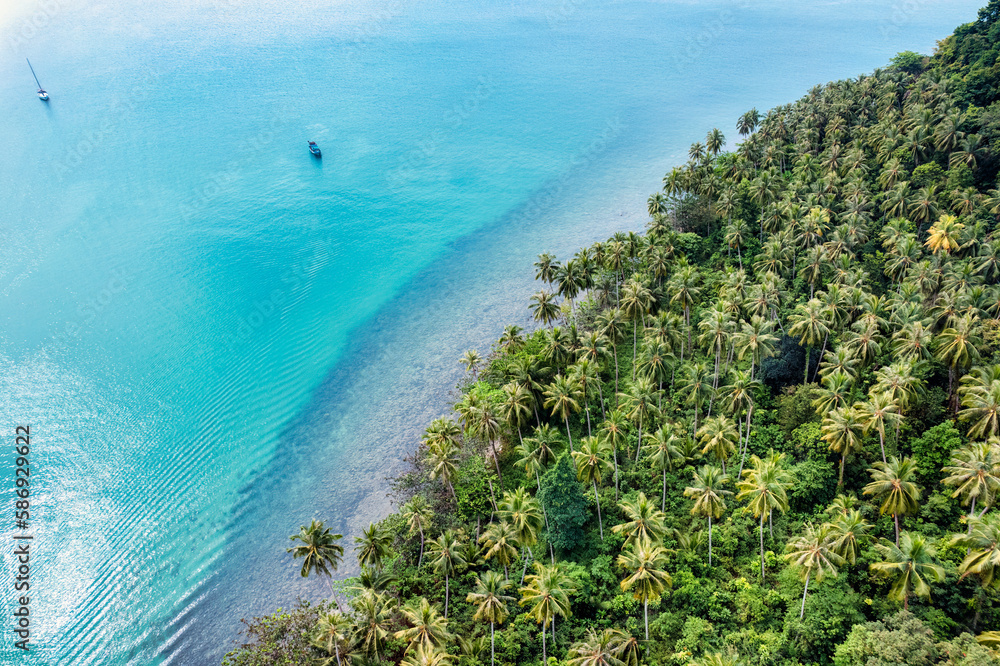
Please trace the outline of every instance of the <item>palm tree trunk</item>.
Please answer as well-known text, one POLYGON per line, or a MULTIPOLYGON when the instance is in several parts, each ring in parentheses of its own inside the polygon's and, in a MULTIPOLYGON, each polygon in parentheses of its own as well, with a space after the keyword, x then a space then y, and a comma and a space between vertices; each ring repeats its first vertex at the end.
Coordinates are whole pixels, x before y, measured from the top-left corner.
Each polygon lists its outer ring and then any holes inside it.
POLYGON ((887 461, 884 448, 884 428, 879 429, 880 441, 880 447, 883 460, 883 463, 886 463, 887 461))
POLYGON ((605 402, 603 397, 602 382, 599 375, 597 385, 598 383, 599 397, 601 406, 602 416, 602 420, 606 420, 605 402))
POLYGON ((497 504, 496 506, 494 491, 491 480, 487 477, 488 484, 490 491, 490 498, 494 513, 498 512, 497 504))
POLYGON ((613 455, 615 468, 614 472, 615 482, 615 498, 617 504, 619 497, 619 476, 617 456, 617 447, 615 444, 613 447, 613 455))
POLYGON ((808 372, 810 361, 811 345, 806 345, 807 352, 804 376, 804 383, 808 383, 808 372))
POLYGON ((807 577, 805 583, 805 587, 802 600, 800 614, 800 620, 804 619, 804 608, 811 572, 812 571, 807 571, 807 577))
POLYGON ((842 457, 840 466, 839 471, 838 488, 843 487, 843 478, 844 470, 846 455, 846 448, 842 457))
POLYGON ((495 659, 494 638, 494 622, 491 622, 491 666, 495 666, 495 659))
POLYGON ((709 568, 711 568, 712 562, 712 518, 711 514, 708 515, 709 537, 709 568))
POLYGON ((645 635, 646 641, 650 640, 649 639, 648 624, 648 596, 644 601, 644 613, 645 635))
POLYGON ((642 419, 640 415, 638 433, 637 453, 635 462, 638 463, 639 459, 639 455, 641 450, 642 430, 642 419))
POLYGON ((528 550, 522 546, 522 558, 524 561, 524 565, 522 573, 521 583, 519 584, 523 586, 524 579, 526 575, 526 571, 528 564, 529 559, 527 555, 530 554, 530 550, 528 550))
POLYGON ((420 531, 421 543, 420 550, 420 554, 418 560, 418 570, 422 563, 422 557, 424 550, 424 546, 425 540, 423 531, 421 526, 420 531))
POLYGON ((825 337, 820 356, 818 362, 817 368, 813 376, 813 381, 815 381, 819 370, 819 366, 823 361, 824 356, 829 337, 829 331, 825 337))
POLYGON ((772 519, 773 513, 773 509, 768 511, 768 515, 769 537, 773 542, 773 523, 772 519))
POLYGON ((446 573, 446 599, 444 616, 446 620, 448 616, 448 610, 450 587, 449 588, 450 583, 449 577, 446 573))
POLYGON ((972 499, 969 517, 968 524, 968 529, 967 534, 971 534, 972 524, 972 519, 974 518, 975 510, 976 499, 974 496, 972 499))
POLYGON ((761 577, 762 583, 765 575, 764 570, 764 557, 763 536, 764 516, 761 512, 759 529, 760 539, 760 545, 761 567, 761 577))
POLYGON ((662 485, 663 487, 662 494, 661 507, 661 511, 665 511, 666 484, 666 471, 665 467, 662 471, 662 475, 663 481, 662 485))
POLYGON ((619 391, 619 365, 617 353, 617 346, 612 340, 612 346, 615 364, 615 409, 617 409, 619 405, 619 399, 618 395, 619 391))
MULTIPOLYGON (((899 519, 898 514, 893 514, 894 519, 895 531, 895 542, 898 549, 899 543, 899 519)), ((904 606, 905 608, 905 601, 904 606)))
POLYGON ((637 348, 637 339, 638 321, 634 325, 633 348, 632 376, 632 381, 635 381, 636 364, 637 348))
POLYGON ((542 637, 543 641, 543 666, 547 666, 547 661, 546 640, 546 629, 547 631, 546 623, 543 621, 542 637))
POLYGON ((589 405, 586 401, 587 399, 586 392, 584 393, 585 409, 588 432, 588 436, 592 436, 591 426, 591 422, 589 405))
POLYGON ((501 486, 501 490, 503 491, 502 475, 500 471, 499 464, 499 457, 496 449, 494 440, 490 439, 490 444, 493 454, 496 469, 498 476, 498 480, 501 486))
POLYGON ((336 658, 338 666, 340 666, 341 662, 339 652, 339 642, 335 635, 334 642, 336 658))
POLYGON ((450 479, 447 479, 448 486, 451 493, 457 504, 457 495, 450 479))
POLYGON ((574 450, 570 429, 568 421, 568 414, 564 419, 565 423, 571 451, 572 453, 574 450))
POLYGON ((592 478, 593 486, 595 494, 595 502, 597 506, 597 510, 599 519, 599 527, 601 539, 603 542, 603 524, 601 514, 600 504, 597 486, 596 483, 596 477, 592 478))

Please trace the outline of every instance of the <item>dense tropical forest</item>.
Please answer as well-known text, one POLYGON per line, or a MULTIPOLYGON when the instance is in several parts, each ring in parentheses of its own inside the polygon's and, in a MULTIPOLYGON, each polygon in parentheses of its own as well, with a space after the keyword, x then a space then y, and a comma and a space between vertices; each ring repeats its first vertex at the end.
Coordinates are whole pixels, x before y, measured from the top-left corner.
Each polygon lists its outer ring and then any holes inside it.
POLYGON ((562 260, 544 253, 535 265, 541 290, 530 299, 537 330, 509 326, 488 355, 470 351, 461 360, 469 369, 451 414, 429 423, 413 467, 395 486, 400 509, 355 539, 360 577, 332 580, 346 553, 341 536, 316 520, 291 538, 288 565, 327 579, 332 598, 246 622, 242 642, 223 660, 226 665, 403 663, 409 666, 564 663, 574 666, 1000 664, 1000 510, 994 508, 1000 486, 1000 197, 1000 0, 993 0, 973 23, 961 26, 928 57, 907 51, 871 75, 815 87, 796 103, 739 117, 732 152, 722 131, 713 128, 649 200, 646 233, 620 233, 562 260))

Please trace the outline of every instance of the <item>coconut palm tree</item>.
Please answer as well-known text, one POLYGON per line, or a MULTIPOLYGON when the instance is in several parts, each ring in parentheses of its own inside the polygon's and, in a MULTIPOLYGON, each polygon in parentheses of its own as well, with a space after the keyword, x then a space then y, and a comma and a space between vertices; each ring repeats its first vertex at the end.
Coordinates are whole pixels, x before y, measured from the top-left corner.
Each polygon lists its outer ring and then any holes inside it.
POLYGON ((626 666, 625 662, 620 658, 622 645, 628 638, 623 633, 614 629, 604 629, 599 632, 591 626, 584 639, 573 643, 569 650, 567 662, 568 666, 626 666))
POLYGON ((799 338, 799 344, 807 347, 806 365, 804 382, 808 382, 808 371, 811 348, 829 335, 830 330, 826 316, 826 312, 822 302, 814 298, 805 304, 799 304, 789 318, 790 324, 788 331, 789 335, 799 338))
POLYGON ((735 451, 737 442, 739 438, 735 424, 731 418, 719 415, 708 419, 695 435, 700 439, 703 446, 702 454, 706 455, 711 452, 717 461, 722 464, 723 471, 725 471, 727 458, 735 451))
POLYGON ((878 432, 883 463, 886 461, 885 450, 884 446, 886 425, 895 425, 902 419, 898 413, 898 405, 888 394, 876 392, 870 392, 868 401, 855 404, 854 408, 857 416, 861 420, 865 435, 873 429, 878 432))
POLYGON ((619 365, 617 351, 617 346, 623 339, 625 335, 626 324, 620 308, 611 308, 600 314, 597 318, 596 322, 598 329, 607 340, 612 352, 615 364, 615 389, 616 401, 615 405, 617 408, 618 403, 619 379, 619 365))
POLYGON ((872 563, 869 567, 874 571, 889 575, 893 573, 898 574, 889 592, 889 598, 898 601, 902 601, 904 609, 908 609, 908 600, 912 595, 930 600, 930 582, 943 582, 945 578, 945 570, 937 561, 936 548, 928 538, 920 534, 903 533, 899 545, 885 540, 875 546, 882 555, 885 561, 872 563))
POLYGON ((765 320, 762 316, 754 315, 749 322, 744 322, 737 338, 736 349, 738 358, 742 360, 746 355, 750 355, 751 361, 750 378, 754 379, 754 370, 761 365, 763 359, 772 357, 777 354, 778 337, 773 334, 774 325, 772 321, 765 320))
POLYGON ((627 418, 624 413, 619 409, 615 409, 610 413, 606 419, 601 425, 600 430, 600 434, 610 446, 613 454, 614 470, 616 494, 616 502, 618 501, 619 483, 619 478, 617 454, 617 450, 626 440, 626 431, 628 423, 627 418))
POLYGON ((475 349, 469 349, 461 357, 459 361, 474 378, 479 366, 483 360, 482 356, 475 349))
POLYGON ((479 543, 484 545, 484 556, 486 560, 494 559, 504 568, 505 576, 509 574, 508 568, 518 556, 518 545, 517 532, 513 526, 505 520, 491 523, 478 539, 479 543))
POLYGON ((406 522, 410 537, 419 532, 420 538, 420 554, 418 560, 418 570, 421 565, 425 542, 425 530, 429 529, 433 517, 433 513, 422 495, 416 495, 402 507, 401 514, 406 522))
MULTIPOLYGON (((522 486, 513 491, 505 492, 498 508, 500 516, 512 525, 516 535, 516 540, 524 555, 524 551, 536 543, 542 527, 543 521, 547 523, 544 509, 538 500, 531 497, 522 486)), ((525 569, 527 566, 527 558, 525 558, 525 569)), ((522 572, 522 583, 524 576, 522 572)))
POLYGON ((547 663, 546 640, 546 628, 557 615, 568 617, 570 610, 569 594, 575 591, 564 575, 560 574, 557 565, 548 566, 535 561, 534 566, 536 573, 526 577, 526 585, 519 590, 521 595, 519 606, 530 606, 529 614, 537 623, 542 625, 543 663, 547 663))
MULTIPOLYGON (((850 508, 839 513, 832 522, 825 523, 831 541, 831 545, 835 553, 851 564, 855 564, 858 553, 861 547, 869 538, 867 533, 872 527, 863 517, 857 509, 850 508)), ((845 496, 841 495, 837 497, 843 498, 845 496)))
POLYGON ((430 447, 424 461, 430 465, 431 470, 429 475, 432 480, 440 479, 450 491, 457 503, 457 498, 452 481, 457 477, 459 460, 457 446, 449 441, 443 441, 430 447))
POLYGON ((640 376, 629 388, 621 397, 624 401, 627 418, 637 423, 638 429, 638 440, 636 456, 636 461, 638 461, 640 451, 642 447, 642 435, 644 423, 650 418, 659 415, 658 402, 658 393, 651 380, 640 376))
POLYGON ((550 409, 553 416, 557 415, 564 419, 567 434, 571 451, 574 449, 568 420, 569 414, 580 411, 580 406, 578 400, 581 396, 578 384, 568 377, 558 374, 555 379, 546 389, 544 407, 550 409))
POLYGON ((534 394, 524 386, 515 382, 510 382, 503 386, 504 399, 501 405, 501 413, 508 426, 518 434, 519 443, 523 442, 521 431, 523 425, 529 421, 534 400, 534 394))
POLYGON ((647 539, 636 539, 618 557, 618 566, 628 571, 629 575, 621 582, 621 590, 633 590, 636 599, 643 602, 644 610, 645 636, 649 641, 648 620, 648 601, 658 599, 672 583, 671 575, 664 569, 666 562, 666 549, 647 539))
POLYGON ((706 364, 699 362, 694 362, 686 365, 682 374, 677 394, 683 398, 686 403, 694 407, 695 413, 692 432, 696 437, 699 424, 699 412, 701 405, 713 395, 712 383, 710 379, 710 373, 706 364))
POLYGON ((730 476, 717 466, 705 465, 693 472, 693 484, 684 490, 684 495, 695 500, 695 504, 691 511, 692 514, 706 517, 708 521, 709 569, 712 564, 712 520, 720 518, 726 509, 725 498, 733 493, 723 487, 731 481, 730 476))
POLYGON ((960 245, 959 240, 965 225, 959 223, 956 216, 944 214, 928 229, 928 236, 924 244, 933 254, 950 254, 959 250, 960 245))
POLYGON ((829 449, 841 455, 841 462, 839 467, 838 488, 843 486, 843 476, 845 463, 848 456, 859 451, 863 448, 862 435, 865 423, 853 407, 842 407, 833 410, 823 419, 821 429, 822 433, 821 439, 829 444, 829 449))
POLYGON ((491 665, 495 664, 494 633, 496 624, 503 624, 509 613, 506 603, 515 601, 514 597, 504 594, 511 584, 509 580, 493 571, 487 571, 477 578, 475 590, 467 595, 466 602, 477 605, 473 620, 490 623, 490 635, 491 665))
POLYGON ((755 454, 751 458, 751 467, 743 471, 743 479, 737 483, 738 492, 736 499, 741 500, 748 499, 749 507, 755 517, 759 518, 761 569, 761 579, 764 579, 763 531, 765 516, 770 516, 774 509, 784 512, 788 510, 787 488, 791 485, 790 478, 779 470, 780 457, 771 457, 765 461, 755 454))
POLYGON ((333 534, 331 528, 327 528, 323 522, 313 519, 308 526, 300 526, 300 532, 290 537, 291 541, 300 541, 299 545, 286 549, 286 552, 292 553, 293 559, 304 558, 300 573, 301 577, 307 577, 312 572, 326 577, 332 595, 332 573, 336 570, 344 555, 344 548, 338 543, 342 538, 343 534, 333 534))
POLYGON ((585 412, 588 431, 588 436, 592 434, 591 429, 591 419, 589 403, 589 399, 594 386, 600 386, 601 382, 597 367, 588 358, 581 358, 578 362, 569 368, 569 373, 570 379, 578 384, 585 412))
POLYGON ((459 533, 454 530, 448 529, 436 539, 431 541, 429 551, 435 572, 445 576, 446 582, 445 612, 443 617, 448 618, 448 606, 450 591, 450 578, 462 567, 466 565, 466 559, 462 552, 463 546, 459 533))
POLYGON ((406 653, 417 647, 422 647, 426 650, 437 648, 443 648, 455 637, 447 630, 448 623, 446 619, 441 616, 436 608, 430 604, 426 598, 421 597, 419 601, 413 605, 403 606, 400 610, 407 623, 413 626, 395 632, 395 638, 407 641, 406 653))
POLYGON ((880 514, 893 514, 897 547, 899 543, 899 517, 916 513, 921 492, 919 488, 913 480, 917 472, 916 464, 908 456, 901 459, 894 456, 885 463, 875 463, 874 468, 868 470, 872 476, 873 481, 864 487, 863 494, 872 495, 881 502, 880 514))
POLYGON ((375 661, 379 661, 379 649, 383 644, 388 633, 393 611, 395 607, 395 600, 387 595, 366 588, 359 594, 352 598, 350 604, 354 612, 356 627, 356 635, 360 645, 367 654, 374 655, 375 661))
POLYGON ((559 307, 551 293, 542 290, 531 296, 531 303, 529 307, 533 314, 534 319, 540 322, 544 325, 549 325, 559 317, 560 313, 559 307))
MULTIPOLYGON (((935 340, 935 357, 949 366, 949 396, 954 396, 953 390, 956 378, 962 370, 970 366, 979 356, 978 348, 980 341, 977 333, 978 317, 973 315, 966 315, 956 319, 953 323, 942 331, 935 340)), ((954 410, 957 411, 957 404, 953 397, 954 410)))
MULTIPOLYGON (((637 355, 637 334, 640 323, 653 305, 653 299, 651 291, 644 285, 636 280, 630 280, 624 287, 622 291, 621 309, 625 316, 633 322, 633 360, 637 355)), ((632 381, 635 382, 635 363, 633 363, 632 381)))
POLYGON ((580 451, 573 452, 572 456, 576 464, 578 479, 585 483, 590 482, 593 486, 599 521, 600 536, 603 542, 603 521, 601 515, 598 486, 603 476, 603 470, 612 470, 612 463, 607 460, 611 447, 606 441, 599 437, 586 437, 581 442, 580 451))
POLYGON ((996 586, 996 575, 1000 567, 1000 514, 992 514, 983 518, 974 518, 970 520, 970 529, 967 535, 955 535, 952 540, 953 544, 967 549, 967 553, 958 569, 962 578, 972 575, 977 575, 984 587, 996 586))
POLYGON ((973 422, 968 431, 969 438, 982 438, 1000 435, 1000 364, 983 368, 975 368, 967 375, 961 378, 961 386, 958 391, 963 409, 957 414, 960 420, 973 422))
MULTIPOLYGON (((309 641, 312 646, 329 654, 333 653, 337 666, 341 665, 341 644, 347 649, 351 636, 351 624, 350 619, 340 612, 333 612, 329 613, 321 612, 316 625, 310 633, 309 641)), ((320 666, 330 666, 330 659, 321 661, 320 666)))
POLYGON ((640 491, 635 499, 623 499, 619 506, 628 520, 612 527, 612 531, 617 534, 622 534, 626 537, 623 548, 638 540, 646 539, 657 543, 661 541, 666 531, 664 522, 666 517, 663 511, 656 509, 655 505, 640 491))
POLYGON ((354 538, 359 562, 364 567, 370 567, 378 571, 382 569, 384 559, 391 551, 392 535, 387 531, 382 529, 374 523, 370 523, 369 527, 362 531, 362 536, 354 538))
POLYGON ((951 498, 962 497, 962 505, 970 505, 969 520, 969 529, 972 529, 972 521, 975 515, 977 501, 982 500, 983 510, 988 509, 992 504, 1000 487, 1000 446, 995 437, 986 442, 973 442, 954 451, 948 465, 941 469, 947 476, 941 480, 944 485, 957 487, 951 498))
POLYGON ((552 284, 555 278, 558 265, 555 256, 549 253, 538 254, 538 260, 534 264, 536 271, 535 279, 540 280, 547 283, 552 284))
POLYGON ((805 525, 802 534, 791 539, 786 546, 786 553, 785 558, 793 566, 799 567, 805 582, 800 611, 800 620, 804 619, 804 608, 810 580, 814 575, 818 582, 827 576, 834 577, 838 575, 837 567, 843 564, 845 560, 835 551, 830 533, 826 526, 817 526, 810 522, 805 525))
POLYGON ((683 460, 683 454, 679 447, 679 438, 672 433, 672 429, 662 427, 647 438, 647 444, 645 448, 647 452, 647 459, 654 469, 662 473, 662 492, 661 509, 665 510, 666 486, 666 473, 673 470, 675 465, 683 460))
POLYGON ((692 346, 691 335, 691 324, 690 315, 691 307, 699 299, 701 292, 699 285, 700 275, 695 267, 681 264, 668 284, 668 289, 671 295, 671 301, 680 305, 684 313, 684 319, 688 334, 687 346, 690 350, 692 346))

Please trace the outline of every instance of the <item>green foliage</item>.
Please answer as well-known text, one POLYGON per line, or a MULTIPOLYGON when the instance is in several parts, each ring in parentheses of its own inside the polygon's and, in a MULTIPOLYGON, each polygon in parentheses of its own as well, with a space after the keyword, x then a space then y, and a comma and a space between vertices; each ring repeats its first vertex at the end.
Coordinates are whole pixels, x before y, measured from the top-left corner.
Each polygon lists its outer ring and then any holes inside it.
POLYGON ((492 470, 487 467, 484 459, 478 455, 473 455, 466 459, 459 468, 458 477, 454 485, 456 494, 458 498, 457 507, 457 516, 466 522, 474 522, 478 519, 488 518, 492 511, 488 478, 492 480, 494 487, 494 492, 498 492, 496 477, 492 470))
POLYGON ((911 184, 915 187, 925 187, 938 184, 945 178, 945 171, 936 163, 930 162, 917 166, 914 170, 911 177, 911 184))
POLYGON ((222 662, 223 666, 297 666, 303 663, 304 655, 321 656, 309 643, 308 634, 316 624, 320 614, 332 610, 328 604, 323 603, 313 606, 307 601, 300 600, 297 605, 288 611, 280 609, 269 615, 254 618, 250 621, 242 620, 243 626, 241 633, 244 641, 226 655, 222 662))
POLYGON ((921 55, 912 51, 903 51, 894 56, 891 61, 892 66, 900 70, 909 74, 918 74, 923 70, 925 61, 927 60, 926 56, 921 55))
POLYGON ((835 666, 929 666, 935 663, 939 655, 934 639, 933 632, 914 615, 906 611, 900 611, 882 621, 871 622, 854 626, 845 642, 836 648, 834 660, 835 666))
POLYGON ((927 430, 919 437, 911 441, 911 446, 921 482, 929 486, 936 487, 942 476, 941 468, 948 463, 953 451, 964 444, 964 438, 951 422, 944 422, 927 430))
POLYGON ((568 453, 562 456, 553 467, 542 476, 539 497, 547 514, 549 523, 549 542, 562 552, 571 552, 585 541, 584 526, 590 516, 589 504, 585 498, 582 485, 576 478, 575 467, 568 453))

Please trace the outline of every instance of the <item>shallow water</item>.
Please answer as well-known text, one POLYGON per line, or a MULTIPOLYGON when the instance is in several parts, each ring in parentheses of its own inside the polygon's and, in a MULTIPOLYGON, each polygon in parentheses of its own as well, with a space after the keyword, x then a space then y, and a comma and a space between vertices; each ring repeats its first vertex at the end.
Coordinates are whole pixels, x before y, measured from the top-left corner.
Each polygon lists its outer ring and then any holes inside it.
MULTIPOLYGON (((244 617, 323 592, 322 582, 300 579, 283 548, 298 525, 318 516, 349 536, 390 509, 385 478, 399 472, 426 422, 444 412, 461 371, 456 358, 470 346, 486 351, 506 322, 526 322, 534 256, 545 249, 564 255, 620 228, 641 228, 646 197, 692 142, 717 125, 733 140, 736 115, 795 99, 816 83, 869 71, 905 48, 927 52, 959 23, 974 18, 977 3, 760 2, 528 2, 505 8, 482 2, 265 3, 234 1, 145 3, 117 0, 88 6, 67 1, 31 5, 36 28, 15 17, 0 32, 0 146, 0 422, 10 438, 15 423, 33 424, 33 660, 37 664, 217 664, 244 617), (36 100, 26 55, 53 98, 47 106, 36 100), (324 159, 309 157, 306 139, 319 141, 324 159)), ((17 655, 10 630, 1 631, 0 658, 17 655)), ((3 507, 14 503, 12 484, 2 484, 3 507)), ((13 457, 4 455, 3 479, 13 478, 13 457)), ((1 550, 8 570, 13 547, 7 537, 1 550)), ((0 590, 5 609, 14 603, 13 588, 0 590)))

